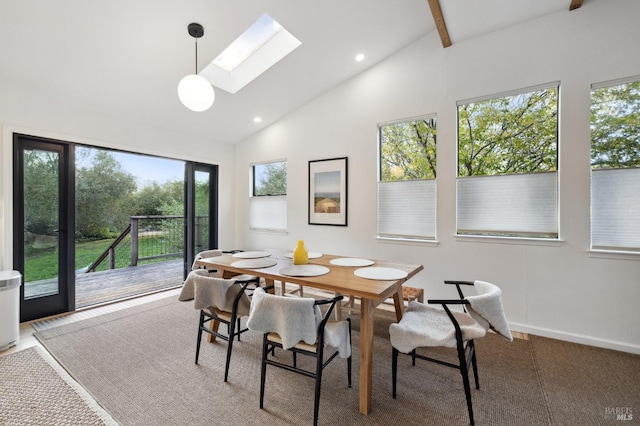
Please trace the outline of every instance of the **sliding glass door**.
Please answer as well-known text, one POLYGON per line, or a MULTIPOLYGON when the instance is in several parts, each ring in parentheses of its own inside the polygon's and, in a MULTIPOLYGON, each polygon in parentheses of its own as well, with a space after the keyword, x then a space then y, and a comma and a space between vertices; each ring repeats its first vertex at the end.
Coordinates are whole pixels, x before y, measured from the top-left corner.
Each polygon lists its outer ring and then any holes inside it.
POLYGON ((191 267, 196 252, 217 247, 217 166, 122 152, 23 135, 14 135, 14 185, 13 205, 14 221, 14 268, 22 273, 25 285, 21 287, 21 321, 26 321, 151 292, 159 291, 180 285, 191 267))

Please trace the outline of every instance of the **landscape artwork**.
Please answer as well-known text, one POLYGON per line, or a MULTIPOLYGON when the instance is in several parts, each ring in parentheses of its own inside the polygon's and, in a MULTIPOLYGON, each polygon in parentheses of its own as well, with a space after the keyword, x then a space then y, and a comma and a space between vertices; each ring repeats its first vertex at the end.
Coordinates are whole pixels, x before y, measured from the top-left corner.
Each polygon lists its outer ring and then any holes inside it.
POLYGON ((347 220, 346 210, 347 204, 347 157, 334 159, 309 161, 309 224, 330 225, 346 226, 347 220))
POLYGON ((336 214, 340 213, 340 205, 341 201, 340 196, 340 172, 336 171, 332 171, 328 172, 321 172, 314 175, 315 184, 314 203, 314 213, 325 213, 336 214))

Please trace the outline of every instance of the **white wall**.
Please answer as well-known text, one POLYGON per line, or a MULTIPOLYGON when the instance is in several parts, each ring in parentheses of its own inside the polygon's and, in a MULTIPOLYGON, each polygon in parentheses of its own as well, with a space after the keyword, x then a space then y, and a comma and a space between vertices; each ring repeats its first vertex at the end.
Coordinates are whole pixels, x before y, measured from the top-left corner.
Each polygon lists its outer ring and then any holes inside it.
POLYGON ((426 288, 427 297, 452 296, 451 289, 442 286, 443 279, 482 279, 501 285, 506 312, 514 330, 633 352, 640 353, 640 256, 597 256, 589 253, 590 216, 589 118, 590 84, 640 74, 640 57, 638 53, 640 2, 633 0, 586 2, 581 9, 559 13, 454 45, 444 50, 435 32, 359 76, 327 93, 264 131, 236 145, 236 174, 237 246, 248 248, 293 248, 297 239, 305 239, 308 250, 337 254, 421 263, 425 268, 409 284, 426 288), (560 81, 560 242, 542 244, 491 239, 455 238, 456 101, 554 81, 560 81), (376 241, 376 209, 377 123, 435 112, 438 118, 438 244, 396 243, 376 241), (249 163, 286 158, 288 165, 288 235, 278 235, 248 231, 247 217, 249 178, 249 163), (349 158, 348 227, 307 225, 308 161, 345 156, 349 158))
POLYGON ((2 167, 0 174, 0 258, 0 269, 12 269, 12 136, 14 132, 141 153, 219 165, 220 189, 220 222, 219 243, 220 247, 234 247, 234 187, 235 149, 233 145, 216 143, 186 134, 180 134, 173 131, 134 122, 124 116, 118 117, 109 116, 72 104, 67 100, 58 98, 51 92, 39 92, 39 88, 22 86, 19 82, 0 80, 0 163, 2 167))

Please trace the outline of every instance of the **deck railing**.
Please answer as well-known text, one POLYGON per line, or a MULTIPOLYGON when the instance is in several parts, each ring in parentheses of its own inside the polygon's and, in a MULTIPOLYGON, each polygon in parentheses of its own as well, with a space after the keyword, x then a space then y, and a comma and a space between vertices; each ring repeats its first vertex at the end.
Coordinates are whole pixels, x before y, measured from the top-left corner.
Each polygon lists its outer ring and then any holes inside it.
MULTIPOLYGON (((130 266, 136 266, 141 263, 152 263, 161 259, 174 259, 183 257, 184 249, 184 216, 131 216, 129 224, 105 251, 87 268, 87 272, 94 272, 108 257, 109 261, 108 268, 113 269, 130 266)), ((197 216, 195 229, 196 241, 200 241, 208 233, 209 225, 208 216, 197 216)))

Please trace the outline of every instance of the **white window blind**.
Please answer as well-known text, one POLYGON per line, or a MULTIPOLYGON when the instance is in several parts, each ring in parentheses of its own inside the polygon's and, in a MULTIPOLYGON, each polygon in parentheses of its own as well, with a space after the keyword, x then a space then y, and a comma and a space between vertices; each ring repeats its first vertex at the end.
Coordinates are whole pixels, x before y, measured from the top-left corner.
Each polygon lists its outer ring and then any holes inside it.
POLYGON ((287 226, 287 201, 286 194, 282 196, 254 196, 249 198, 249 225, 250 229, 281 231, 285 231, 287 226))
POLYGON ((626 249, 640 252, 640 168, 627 168, 625 169, 596 169, 591 172, 591 209, 592 219, 591 228, 592 247, 598 249, 626 249))
POLYGON ((408 238, 435 239, 436 231, 436 179, 403 181, 378 182, 378 235, 384 237, 408 238))
POLYGON ((522 237, 535 237, 558 238, 557 187, 557 172, 540 173, 465 177, 457 179, 457 222, 458 234, 475 235, 492 235, 522 237))

